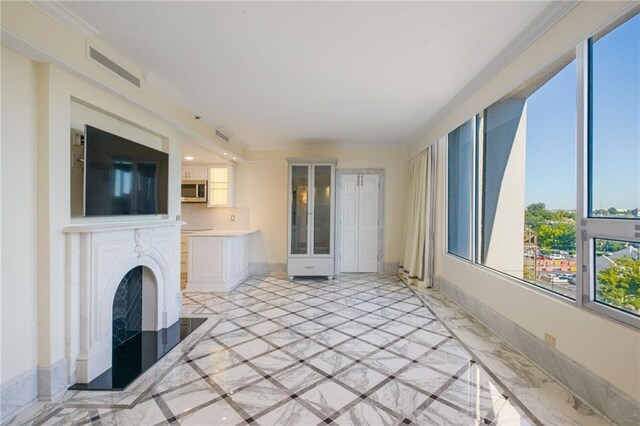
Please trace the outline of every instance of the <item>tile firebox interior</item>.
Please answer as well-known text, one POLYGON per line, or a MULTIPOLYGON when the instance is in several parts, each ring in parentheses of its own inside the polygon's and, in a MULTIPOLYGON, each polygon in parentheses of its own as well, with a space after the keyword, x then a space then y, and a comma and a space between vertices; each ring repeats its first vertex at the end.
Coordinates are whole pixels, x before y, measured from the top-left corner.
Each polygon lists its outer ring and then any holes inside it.
POLYGON ((571 405, 563 392, 540 370, 524 363, 496 337, 451 305, 434 290, 416 290, 407 286, 396 277, 371 274, 339 275, 333 282, 322 279, 297 279, 292 282, 278 276, 253 276, 231 293, 222 295, 211 293, 184 293, 184 315, 207 318, 206 322, 123 392, 99 392, 68 391, 60 402, 38 404, 14 420, 14 425, 26 422, 38 424, 231 424, 289 425, 354 424, 389 425, 416 424, 546 424, 556 422, 607 424, 604 420, 579 403, 571 405), (511 362, 500 369, 485 367, 486 353, 501 352, 511 362), (538 403, 518 397, 524 387, 536 387, 538 403), (471 336, 481 336, 486 347, 478 351, 471 336), (531 382, 523 386, 524 372, 531 382), (511 377, 507 383, 498 377, 511 377), (444 315, 455 320, 442 321, 444 315))

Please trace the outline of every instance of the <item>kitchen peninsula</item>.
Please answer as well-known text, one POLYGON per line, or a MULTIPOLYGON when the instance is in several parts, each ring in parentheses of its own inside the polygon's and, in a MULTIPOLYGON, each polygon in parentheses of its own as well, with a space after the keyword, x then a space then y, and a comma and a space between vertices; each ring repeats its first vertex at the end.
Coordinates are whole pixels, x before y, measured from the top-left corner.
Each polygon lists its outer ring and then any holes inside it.
POLYGON ((229 292, 249 276, 248 254, 249 248, 249 236, 258 230, 248 229, 215 230, 183 231, 183 235, 187 240, 188 251, 187 264, 187 278, 186 291, 221 292, 229 292))

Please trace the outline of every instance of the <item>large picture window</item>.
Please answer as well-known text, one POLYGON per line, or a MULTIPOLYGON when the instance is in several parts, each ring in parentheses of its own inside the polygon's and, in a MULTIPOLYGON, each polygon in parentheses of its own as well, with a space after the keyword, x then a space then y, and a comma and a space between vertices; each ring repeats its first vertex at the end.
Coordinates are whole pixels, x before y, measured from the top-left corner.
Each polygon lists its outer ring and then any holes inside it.
POLYGON ((582 43, 512 92, 487 108, 448 135, 447 174, 447 244, 448 252, 555 294, 580 306, 633 326, 640 327, 640 15, 636 10, 582 43))
POLYGON ((481 195, 479 229, 479 263, 507 274, 571 298, 575 298, 576 269, 576 65, 573 56, 564 58, 538 77, 489 107, 483 112, 480 139, 481 150, 481 195))

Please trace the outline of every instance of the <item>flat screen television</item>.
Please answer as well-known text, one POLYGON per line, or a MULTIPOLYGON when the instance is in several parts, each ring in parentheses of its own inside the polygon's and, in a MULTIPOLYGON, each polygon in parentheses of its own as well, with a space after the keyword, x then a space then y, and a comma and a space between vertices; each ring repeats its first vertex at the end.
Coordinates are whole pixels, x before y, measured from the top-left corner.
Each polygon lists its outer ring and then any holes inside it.
POLYGON ((141 215, 168 214, 168 154, 88 125, 85 125, 84 216, 141 215))

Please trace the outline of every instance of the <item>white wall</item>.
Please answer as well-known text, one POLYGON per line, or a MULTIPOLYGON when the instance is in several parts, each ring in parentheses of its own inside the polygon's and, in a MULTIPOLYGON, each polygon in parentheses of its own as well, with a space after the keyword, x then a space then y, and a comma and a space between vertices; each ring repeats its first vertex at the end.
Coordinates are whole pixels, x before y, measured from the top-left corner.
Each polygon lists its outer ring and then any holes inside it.
POLYGON ((250 262, 277 264, 287 263, 287 201, 288 157, 311 157, 319 158, 334 157, 338 159, 337 168, 349 169, 366 168, 381 168, 385 170, 385 215, 384 262, 399 262, 403 219, 404 197, 407 179, 407 150, 336 150, 323 150, 263 152, 249 152, 249 161, 238 164, 237 175, 237 206, 250 208, 250 227, 259 229, 261 233, 253 235, 251 241, 250 262))
POLYGON ((2 257, 1 294, 2 308, 0 322, 2 329, 2 354, 0 377, 2 383, 37 367, 37 315, 36 306, 37 278, 36 274, 37 220, 36 168, 37 160, 37 107, 36 64, 8 49, 2 47, 2 70, 1 74, 2 94, 1 170, 2 194, 2 257))
MULTIPOLYGON (((479 301, 541 339, 545 332, 555 335, 558 350, 616 387, 640 403, 640 331, 580 308, 559 298, 531 288, 507 277, 484 268, 445 254, 445 235, 444 172, 442 167, 439 182, 438 218, 436 241, 436 273, 479 301)), ((467 99, 450 114, 425 132, 412 147, 411 153, 418 152, 500 98, 568 50, 619 15, 621 10, 629 7, 629 3, 609 2, 582 2, 572 11, 474 94, 467 99)))

